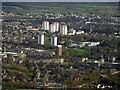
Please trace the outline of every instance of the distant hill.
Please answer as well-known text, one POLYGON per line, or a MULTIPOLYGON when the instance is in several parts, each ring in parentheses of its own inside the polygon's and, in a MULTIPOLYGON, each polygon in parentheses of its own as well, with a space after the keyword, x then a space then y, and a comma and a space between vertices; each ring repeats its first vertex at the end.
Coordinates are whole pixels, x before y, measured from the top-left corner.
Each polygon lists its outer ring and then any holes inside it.
POLYGON ((101 8, 105 9, 106 7, 106 9, 111 8, 117 8, 118 4, 117 2, 111 2, 113 3, 109 2, 98 2, 100 3, 96 2, 95 3, 91 2, 89 3, 87 2, 88 3, 76 2, 3 2, 3 11, 7 11, 7 12, 11 11, 18 12, 33 12, 31 13, 40 12, 55 12, 55 13, 59 12, 63 13, 70 12, 79 12, 87 10, 87 8, 91 9, 96 8, 101 9, 101 8))

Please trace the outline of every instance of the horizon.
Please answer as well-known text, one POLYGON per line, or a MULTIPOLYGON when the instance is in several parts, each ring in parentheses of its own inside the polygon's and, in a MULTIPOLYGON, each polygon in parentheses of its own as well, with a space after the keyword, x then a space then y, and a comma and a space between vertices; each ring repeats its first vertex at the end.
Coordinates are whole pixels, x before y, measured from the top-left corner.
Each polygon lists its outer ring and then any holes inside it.
POLYGON ((45 0, 47 1, 41 0, 23 0, 25 1, 17 0, 1 0, 1 2, 119 2, 119 0, 60 0, 62 1, 54 0, 45 0))

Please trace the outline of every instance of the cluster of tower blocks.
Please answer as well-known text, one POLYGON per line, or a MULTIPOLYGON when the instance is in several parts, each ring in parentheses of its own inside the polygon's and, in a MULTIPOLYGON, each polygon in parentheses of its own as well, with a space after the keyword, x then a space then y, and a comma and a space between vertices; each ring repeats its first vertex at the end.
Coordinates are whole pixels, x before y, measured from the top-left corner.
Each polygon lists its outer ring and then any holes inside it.
POLYGON ((42 25, 42 29, 45 30, 47 30, 51 32, 59 32, 59 30, 62 35, 67 35, 68 29, 67 30, 67 25, 61 25, 57 22, 54 22, 51 24, 50 25, 48 21, 43 21, 42 25))
MULTIPOLYGON (((59 32, 60 30, 60 34, 65 35, 67 35, 68 29, 67 30, 67 25, 61 25, 57 22, 54 22, 51 24, 50 25, 48 21, 43 21, 42 24, 42 28, 43 30, 47 30, 51 32, 59 32)), ((44 45, 44 34, 42 33, 41 32, 38 36, 38 44, 44 45)), ((51 45, 57 46, 57 36, 53 35, 51 37, 51 45)))
MULTIPOLYGON (((44 34, 42 33, 41 32, 38 36, 38 44, 43 45, 44 45, 44 34)), ((52 35, 51 38, 51 45, 57 46, 57 36, 56 35, 52 35)))
MULTIPOLYGON (((55 55, 56 54, 58 56, 62 56, 62 45, 57 45, 57 36, 53 35, 51 37, 51 45, 57 46, 56 47, 55 55)), ((44 34, 42 33, 41 32, 38 36, 38 44, 43 45, 44 45, 44 34)))

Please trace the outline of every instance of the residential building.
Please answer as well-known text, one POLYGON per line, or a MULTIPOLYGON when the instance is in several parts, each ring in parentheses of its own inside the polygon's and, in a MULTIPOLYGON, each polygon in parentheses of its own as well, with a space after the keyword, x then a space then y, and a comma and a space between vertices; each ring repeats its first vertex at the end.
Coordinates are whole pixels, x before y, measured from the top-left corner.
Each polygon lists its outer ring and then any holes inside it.
POLYGON ((67 25, 62 25, 60 28, 60 33, 63 35, 67 35, 68 29, 67 30, 67 25))
POLYGON ((55 31, 58 32, 59 30, 59 23, 57 22, 52 23, 55 25, 55 31))
POLYGON ((54 24, 50 24, 49 29, 50 32, 55 32, 55 25, 54 24))
POLYGON ((55 54, 57 55, 55 56, 62 56, 62 45, 57 45, 55 54))
POLYGON ((53 35, 51 38, 51 45, 53 45, 57 46, 57 36, 53 35))
POLYGON ((42 29, 45 30, 49 30, 49 22, 47 21, 43 21, 42 25, 42 29))
POLYGON ((43 45, 44 43, 44 34, 42 33, 41 32, 38 36, 38 44, 39 44, 43 45))

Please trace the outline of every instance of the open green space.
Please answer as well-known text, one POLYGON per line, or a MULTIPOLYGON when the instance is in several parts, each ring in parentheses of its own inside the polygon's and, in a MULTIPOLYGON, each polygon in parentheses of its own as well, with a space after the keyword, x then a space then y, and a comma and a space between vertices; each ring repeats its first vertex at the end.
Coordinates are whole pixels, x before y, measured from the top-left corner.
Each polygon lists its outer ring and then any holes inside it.
POLYGON ((14 6, 8 6, 11 8, 18 9, 22 9, 20 7, 14 6))
POLYGON ((97 11, 100 12, 113 13, 114 10, 113 9, 117 8, 118 4, 116 3, 103 3, 105 2, 101 3, 103 2, 99 3, 92 3, 86 2, 88 3, 82 3, 82 2, 80 3, 76 2, 78 3, 74 2, 36 2, 38 3, 34 2, 30 3, 32 2, 27 2, 21 3, 23 2, 16 2, 18 3, 13 2, 9 3, 5 2, 3 4, 3 10, 8 10, 8 7, 10 11, 11 7, 13 10, 13 8, 17 10, 21 10, 33 13, 40 12, 45 12, 58 13, 62 13, 73 12, 77 12, 86 11, 87 8, 92 9, 90 10, 97 8, 95 9, 99 9, 101 10, 102 8, 105 9, 111 9, 109 12, 109 10, 107 11, 97 11))
POLYGON ((45 43, 46 44, 50 44, 52 42, 50 40, 46 40, 45 43))
POLYGON ((88 51, 88 48, 86 47, 81 47, 83 48, 74 49, 71 51, 78 53, 84 53, 88 51))
POLYGON ((118 11, 116 10, 102 10, 97 12, 104 13, 114 13, 118 11))
POLYGON ((74 63, 64 62, 65 63, 61 63, 67 65, 71 64, 72 65, 74 63))
POLYGON ((26 11, 33 13, 36 12, 51 12, 53 10, 49 10, 37 9, 30 10, 32 9, 26 11))

